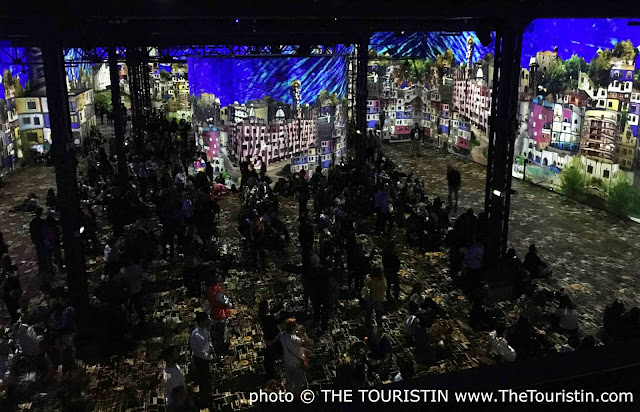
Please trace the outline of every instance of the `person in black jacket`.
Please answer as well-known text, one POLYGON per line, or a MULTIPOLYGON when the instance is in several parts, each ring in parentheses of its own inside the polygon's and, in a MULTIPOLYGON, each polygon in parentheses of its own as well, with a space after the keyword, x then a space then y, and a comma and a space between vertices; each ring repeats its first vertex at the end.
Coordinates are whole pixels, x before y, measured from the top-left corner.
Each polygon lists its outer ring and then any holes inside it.
POLYGON ((47 193, 46 200, 46 206, 50 208, 51 209, 56 210, 57 208, 57 197, 55 193, 54 189, 50 188, 47 193))
POLYGON ((259 176, 261 181, 265 181, 265 175, 266 177, 267 167, 265 160, 264 162, 261 156, 259 156, 258 159, 260 163, 260 165, 259 176))
POLYGON ((454 209, 457 209, 458 201, 458 195, 461 184, 461 177, 459 172, 452 166, 447 166, 447 179, 449 192, 448 196, 448 200, 450 205, 452 204, 452 198, 454 194, 455 196, 454 209))
POLYGON ((4 241, 3 233, 1 231, 0 233, 0 257, 5 254, 8 253, 8 247, 4 241))
POLYGON ((210 183, 213 183, 214 179, 214 171, 213 167, 207 158, 205 161, 205 172, 207 176, 210 183))
POLYGON ((394 292, 393 296, 395 300, 399 299, 400 284, 399 279, 400 261, 393 242, 389 241, 385 247, 382 254, 382 260, 385 276, 387 280, 387 287, 386 296, 389 301, 391 297, 391 289, 393 285, 394 292))
POLYGON ((280 331, 278 326, 283 320, 277 318, 274 313, 278 311, 271 308, 267 300, 262 300, 259 305, 258 315, 262 330, 265 343, 264 362, 265 371, 268 377, 271 378, 275 377, 275 370, 274 365, 275 361, 281 357, 283 348, 279 337, 280 331))
POLYGON ((250 162, 246 156, 240 161, 241 183, 239 189, 241 191, 244 187, 248 178, 249 166, 250 162))
POLYGON ((535 245, 531 244, 529 248, 529 251, 526 255, 523 264, 525 268, 529 272, 531 279, 544 278, 548 278, 551 273, 546 263, 543 262, 537 254, 537 249, 535 245))
POLYGON ((43 232, 44 221, 42 217, 43 208, 37 208, 35 212, 35 217, 31 221, 29 227, 30 236, 33 243, 35 247, 38 264, 40 269, 44 269, 45 258, 44 253, 44 239, 43 232))
POLYGON ((13 265, 10 256, 6 254, 2 256, 0 263, 0 274, 3 283, 2 288, 2 297, 4 302, 11 317, 12 323, 15 323, 19 318, 19 300, 22 295, 22 288, 17 273, 17 267, 13 265))

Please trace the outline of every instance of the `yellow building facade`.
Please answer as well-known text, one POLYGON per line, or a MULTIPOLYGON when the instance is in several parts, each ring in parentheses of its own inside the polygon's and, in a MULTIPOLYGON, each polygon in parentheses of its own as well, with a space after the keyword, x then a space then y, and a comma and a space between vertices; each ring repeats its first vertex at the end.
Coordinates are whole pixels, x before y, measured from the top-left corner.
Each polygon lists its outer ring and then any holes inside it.
POLYGON ((637 144, 637 138, 635 138, 628 123, 627 123, 623 132, 619 134, 616 143, 615 158, 615 162, 619 164, 621 169, 632 170, 634 162, 637 144))

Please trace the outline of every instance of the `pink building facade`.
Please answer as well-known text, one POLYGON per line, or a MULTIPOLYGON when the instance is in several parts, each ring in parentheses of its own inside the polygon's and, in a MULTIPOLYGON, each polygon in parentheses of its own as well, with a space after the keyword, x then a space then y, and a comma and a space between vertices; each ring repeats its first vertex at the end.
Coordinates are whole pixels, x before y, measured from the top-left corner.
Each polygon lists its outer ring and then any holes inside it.
POLYGON ((269 164, 283 159, 287 159, 296 154, 311 148, 315 148, 317 135, 316 119, 307 119, 299 120, 295 119, 269 123, 262 119, 246 118, 243 122, 231 127, 229 131, 232 143, 238 157, 258 155, 269 164))
POLYGON ((553 121, 553 109, 545 104, 541 99, 535 99, 529 103, 529 137, 536 142, 536 148, 540 150, 546 149, 546 147, 551 143, 551 128, 553 121), (540 100, 542 104, 537 104, 540 100))
POLYGON ((471 123, 486 133, 488 129, 488 122, 491 111, 491 88, 468 79, 462 79, 460 74, 454 82, 453 99, 453 109, 459 112, 464 118, 469 119, 471 123))
POLYGON ((209 159, 220 157, 220 131, 215 128, 211 128, 213 129, 209 131, 203 131, 202 136, 204 146, 208 147, 207 154, 209 159))

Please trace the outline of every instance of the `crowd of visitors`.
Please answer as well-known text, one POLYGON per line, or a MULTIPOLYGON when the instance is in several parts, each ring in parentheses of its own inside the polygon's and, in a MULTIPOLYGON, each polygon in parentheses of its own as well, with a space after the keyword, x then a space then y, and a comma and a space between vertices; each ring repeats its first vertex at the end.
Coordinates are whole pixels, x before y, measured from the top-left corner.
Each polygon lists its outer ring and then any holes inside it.
MULTIPOLYGON (((432 332, 433 325, 450 314, 427 292, 422 281, 405 285, 407 262, 403 262, 398 246, 404 237, 419 252, 448 252, 452 282, 470 299, 469 325, 485 334, 497 362, 511 362, 554 350, 542 330, 549 325, 567 338, 561 352, 593 348, 595 338, 580 336, 577 308, 564 290, 549 292, 538 281, 553 275, 532 244, 523 262, 511 248, 499 264, 490 265, 484 255, 492 239, 487 215, 468 209, 456 217, 463 176, 452 165, 447 169, 448 201, 428 197, 422 180, 386 157, 374 135, 368 136, 364 163, 345 157, 325 171, 318 167, 308 178, 306 169, 271 183, 266 164, 259 156, 241 159, 239 186, 217 173, 205 154, 196 151, 186 119, 169 121, 156 112, 147 118, 146 152, 136 152, 131 144, 127 150, 127 180, 118 175, 116 151, 111 141, 97 141, 97 150, 88 155, 79 183, 82 202, 82 243, 87 254, 102 255, 103 270, 95 288, 95 316, 104 321, 91 333, 102 334, 108 344, 121 337, 126 343, 149 321, 144 306, 149 270, 156 263, 180 272, 180 280, 190 297, 201 300, 203 309, 195 314, 188 344, 191 360, 188 375, 177 345, 168 345, 162 353, 164 393, 169 410, 186 411, 212 407, 212 364, 222 361, 229 351, 228 328, 235 304, 225 289, 225 282, 240 257, 227 255, 218 227, 221 199, 229 194, 238 198, 237 230, 242 237, 245 260, 256 275, 272 268, 269 252, 285 253, 293 237, 280 207, 283 198, 294 198, 297 204, 298 254, 287 258, 294 263, 274 270, 296 272, 305 297, 304 311, 294 318, 278 302, 258 301, 255 323, 261 326, 264 342, 264 370, 268 378, 278 377, 278 363, 281 359, 287 390, 298 393, 306 387, 306 370, 313 355, 314 341, 328 330, 342 302, 358 301, 362 336, 342 357, 334 382, 342 387, 365 388, 384 382, 411 379, 418 365, 432 365, 445 355, 448 343, 432 332), (505 300, 516 300, 523 309, 516 323, 509 325, 493 304, 505 300), (395 348, 388 336, 392 327, 402 331, 406 342, 395 348), (387 321, 388 311, 399 309, 406 315, 400 325, 387 321), (186 388, 191 381, 199 389, 195 395, 186 388), (101 215, 109 225, 97 224, 101 215), (98 232, 108 235, 101 243, 98 232)), ((9 400, 15 392, 15 377, 19 368, 38 372, 39 385, 52 378, 69 380, 60 398, 65 405, 82 405, 82 363, 77 360, 76 337, 80 320, 60 277, 65 268, 56 194, 52 189, 46 196, 46 210, 36 207, 28 229, 38 263, 40 286, 49 301, 44 312, 30 312, 21 287, 19 272, 0 233, 0 272, 3 300, 13 326, 0 341, 0 375, 9 400)), ((603 342, 639 336, 640 310, 636 307, 627 312, 618 300, 608 307, 604 317, 603 342)))

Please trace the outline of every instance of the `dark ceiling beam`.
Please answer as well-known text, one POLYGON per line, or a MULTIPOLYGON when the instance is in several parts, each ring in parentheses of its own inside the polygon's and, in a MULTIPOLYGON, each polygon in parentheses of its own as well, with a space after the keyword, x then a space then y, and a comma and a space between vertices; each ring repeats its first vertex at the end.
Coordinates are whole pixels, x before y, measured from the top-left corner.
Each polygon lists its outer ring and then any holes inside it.
POLYGON ((98 1, 79 3, 75 0, 63 0, 43 2, 42 0, 22 0, 19 6, 4 13, 31 18, 58 16, 65 18, 81 18, 92 16, 164 17, 168 16, 197 17, 203 16, 233 18, 239 17, 264 18, 271 18, 275 15, 290 17, 337 17, 376 18, 387 17, 396 18, 410 16, 431 16, 435 18, 454 17, 463 14, 470 17, 511 16, 515 14, 522 16, 572 16, 598 17, 605 14, 612 17, 628 17, 630 12, 633 16, 634 2, 611 2, 605 7, 580 7, 572 0, 460 0, 439 2, 411 0, 336 0, 280 0, 260 2, 253 0, 235 0, 231 2, 197 0, 139 0, 126 2, 98 1))
MULTIPOLYGON (((249 20, 236 24, 235 21, 214 19, 200 19, 193 21, 179 19, 155 20, 133 20, 121 21, 102 18, 75 22, 59 26, 55 31, 60 35, 67 47, 93 47, 103 45, 107 42, 118 44, 132 40, 148 44, 231 44, 270 45, 280 43, 291 43, 292 37, 299 43, 313 44, 350 43, 358 42, 376 31, 453 31, 474 30, 478 27, 492 25, 488 19, 459 18, 455 19, 397 19, 373 20, 353 19, 323 20, 319 19, 295 20, 249 20)), ((19 34, 14 43, 21 39, 24 44, 51 35, 51 27, 14 21, 14 26, 0 24, 0 30, 4 31, 5 36, 19 34)))

